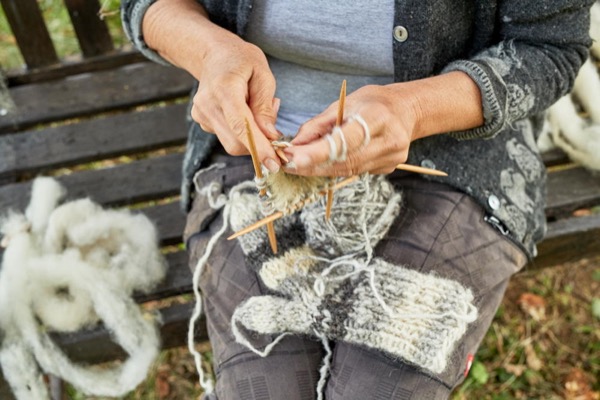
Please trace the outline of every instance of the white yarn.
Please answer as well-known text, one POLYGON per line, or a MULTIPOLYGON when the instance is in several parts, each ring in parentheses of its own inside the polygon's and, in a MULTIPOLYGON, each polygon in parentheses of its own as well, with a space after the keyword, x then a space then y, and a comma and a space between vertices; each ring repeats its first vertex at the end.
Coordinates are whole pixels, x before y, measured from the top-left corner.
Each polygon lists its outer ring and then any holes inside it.
POLYGON ((86 394, 102 396, 121 396, 135 388, 144 378, 159 349, 158 333, 153 322, 145 317, 130 296, 134 290, 148 290, 164 277, 166 265, 159 252, 155 227, 144 217, 133 215, 125 211, 106 211, 88 200, 75 201, 56 207, 65 190, 53 179, 39 178, 34 181, 31 200, 25 215, 12 212, 2 224, 2 230, 7 248, 4 254, 0 274, 0 326, 5 335, 0 350, 0 363, 17 399, 47 399, 49 395, 41 377, 40 368, 71 383, 86 394), (117 367, 106 369, 86 367, 72 363, 49 337, 47 331, 73 331, 101 319, 116 341, 130 357, 117 367))
POLYGON ((371 137, 370 129, 368 125, 362 116, 358 114, 353 114, 349 119, 349 121, 355 121, 360 124, 363 130, 364 136, 362 147, 365 147, 370 143, 371 137))
POLYGON ((214 384, 210 378, 205 374, 202 364, 202 356, 195 346, 194 334, 195 326, 202 314, 202 299, 199 285, 202 272, 217 242, 223 235, 229 226, 229 220, 232 208, 235 202, 239 200, 243 192, 253 187, 250 182, 244 182, 235 186, 231 189, 228 197, 222 193, 222 186, 216 182, 212 182, 201 190, 200 195, 207 196, 208 202, 210 207, 217 210, 223 208, 223 223, 221 227, 210 239, 203 254, 198 260, 194 269, 193 278, 193 291, 195 299, 195 306, 189 323, 187 339, 188 341, 188 348, 194 358, 195 364, 199 377, 199 382, 205 393, 210 394, 214 392, 214 384))

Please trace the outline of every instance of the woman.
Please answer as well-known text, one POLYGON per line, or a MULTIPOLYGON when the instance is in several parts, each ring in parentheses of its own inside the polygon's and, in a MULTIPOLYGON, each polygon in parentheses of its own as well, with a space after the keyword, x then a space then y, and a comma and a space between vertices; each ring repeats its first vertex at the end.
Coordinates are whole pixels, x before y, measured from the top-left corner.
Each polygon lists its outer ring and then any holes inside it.
POLYGON ((189 211, 186 235, 192 266, 197 264, 217 379, 214 397, 221 399, 309 399, 324 395, 328 399, 445 399, 462 380, 502 298, 509 278, 535 256, 535 244, 544 234, 544 168, 535 145, 541 112, 569 91, 579 68, 587 56, 590 0, 455 2, 402 1, 360 2, 255 1, 133 0, 123 2, 124 26, 135 44, 149 58, 185 69, 200 82, 191 108, 192 123, 184 166, 183 203, 189 211), (333 228, 320 217, 317 205, 285 218, 275 225, 280 252, 272 254, 265 231, 258 231, 232 242, 221 237, 226 229, 236 230, 261 217, 243 183, 254 176, 249 158, 232 156, 248 154, 245 120, 254 134, 259 158, 268 174, 280 171, 303 176, 347 176, 366 173, 388 174, 386 178, 364 177, 335 196, 338 206, 332 217, 333 228), (447 171, 445 179, 392 171, 402 162, 447 171), (338 87, 347 78, 349 88, 343 124, 336 130, 338 87), (270 142, 280 138, 279 131, 295 136, 282 161, 270 142))

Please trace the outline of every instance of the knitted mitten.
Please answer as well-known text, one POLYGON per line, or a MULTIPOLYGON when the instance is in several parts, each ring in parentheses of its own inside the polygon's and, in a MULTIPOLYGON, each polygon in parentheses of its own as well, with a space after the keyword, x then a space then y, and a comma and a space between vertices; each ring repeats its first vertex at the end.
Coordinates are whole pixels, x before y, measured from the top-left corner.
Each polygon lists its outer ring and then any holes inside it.
POLYGON ((340 259, 330 264, 315 256, 308 247, 290 250, 280 257, 265 263, 259 274, 264 283, 275 294, 253 297, 237 308, 232 319, 235 333, 242 342, 249 342, 241 336, 240 327, 262 334, 292 333, 324 336, 333 340, 340 340, 383 351, 435 373, 442 373, 456 342, 465 332, 468 324, 476 318, 477 311, 472 303, 473 299, 472 293, 454 281, 425 274, 389 263, 377 257, 368 266, 355 259, 340 259))

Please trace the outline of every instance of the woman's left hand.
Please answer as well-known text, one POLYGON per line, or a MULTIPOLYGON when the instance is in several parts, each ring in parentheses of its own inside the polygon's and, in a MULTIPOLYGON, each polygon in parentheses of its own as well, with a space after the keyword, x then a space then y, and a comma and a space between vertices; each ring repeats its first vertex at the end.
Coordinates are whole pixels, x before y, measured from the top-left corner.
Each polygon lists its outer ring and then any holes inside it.
POLYGON ((292 163, 285 170, 290 173, 309 176, 349 176, 364 173, 385 174, 393 172, 398 164, 406 163, 411 142, 422 137, 440 133, 473 128, 484 124, 480 90, 467 75, 461 72, 451 72, 446 74, 415 81, 380 86, 372 85, 365 86, 348 95, 345 101, 344 120, 339 130, 335 128, 338 110, 338 102, 331 104, 325 111, 303 124, 292 142, 293 146, 286 148, 285 153, 292 163))

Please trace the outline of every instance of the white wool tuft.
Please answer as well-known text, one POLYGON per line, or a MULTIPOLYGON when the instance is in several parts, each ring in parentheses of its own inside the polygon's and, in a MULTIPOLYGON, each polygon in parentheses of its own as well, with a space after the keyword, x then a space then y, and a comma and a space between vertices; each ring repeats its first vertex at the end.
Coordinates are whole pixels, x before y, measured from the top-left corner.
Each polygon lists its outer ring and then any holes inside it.
POLYGON ((600 59, 600 2, 597 1, 591 8, 591 20, 590 35, 593 40, 591 50, 592 54, 597 58, 600 59))
POLYGON ((17 399, 48 399, 48 394, 39 369, 67 380, 88 395, 119 397, 135 388, 145 377, 149 367, 159 351, 159 336, 154 322, 143 315, 140 309, 131 298, 133 291, 148 291, 164 277, 166 265, 160 253, 156 230, 148 218, 125 211, 104 210, 89 199, 75 201, 56 207, 64 191, 55 181, 45 178, 34 181, 31 201, 26 215, 11 213, 1 224, 2 234, 8 239, 0 273, 0 328, 4 334, 0 350, 0 363, 17 399), (48 330, 71 332, 100 321, 104 322, 113 339, 130 355, 121 365, 107 369, 91 368, 72 363, 46 334, 48 330))
POLYGON ((47 225, 49 216, 56 207, 59 202, 65 195, 65 190, 57 181, 51 178, 41 177, 34 180, 32 188, 31 201, 25 212, 27 220, 31 222, 33 232, 39 233, 43 231, 47 225))
MULTIPOLYGON (((538 147, 542 152, 547 151, 555 147, 562 149, 572 160, 591 170, 600 171, 600 78, 597 66, 590 58, 583 65, 575 81, 572 93, 562 98, 548 110, 547 117, 542 132, 537 142, 538 147), (578 105, 583 113, 579 114, 578 105)), ((592 5, 590 34, 594 41, 592 48, 592 54, 600 59, 600 1, 592 5)))

